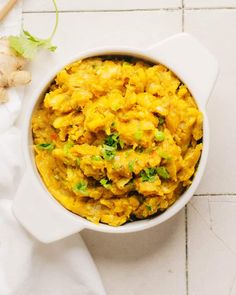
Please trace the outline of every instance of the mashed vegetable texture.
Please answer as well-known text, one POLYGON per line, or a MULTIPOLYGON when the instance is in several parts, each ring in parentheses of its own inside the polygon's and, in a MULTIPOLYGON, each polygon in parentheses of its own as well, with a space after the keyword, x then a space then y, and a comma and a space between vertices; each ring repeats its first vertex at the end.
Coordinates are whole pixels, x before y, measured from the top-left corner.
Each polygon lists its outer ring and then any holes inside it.
POLYGON ((36 164, 46 186, 53 196, 67 209, 95 223, 101 222, 114 226, 119 226, 129 221, 144 219, 162 212, 174 203, 191 183, 201 154, 202 146, 202 116, 186 86, 168 69, 160 64, 154 65, 138 60, 125 57, 97 57, 83 60, 71 64, 59 72, 44 96, 43 100, 34 113, 32 119, 32 129, 36 164))

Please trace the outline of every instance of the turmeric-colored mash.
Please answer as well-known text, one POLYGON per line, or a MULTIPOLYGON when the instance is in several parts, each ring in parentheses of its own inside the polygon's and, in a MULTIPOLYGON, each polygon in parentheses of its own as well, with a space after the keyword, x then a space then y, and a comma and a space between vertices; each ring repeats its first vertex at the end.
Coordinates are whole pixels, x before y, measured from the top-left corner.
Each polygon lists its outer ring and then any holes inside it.
POLYGON ((46 186, 53 196, 67 209, 95 223, 101 222, 114 226, 118 226, 130 221, 147 218, 162 212, 175 202, 192 181, 202 149, 202 116, 186 86, 168 69, 160 64, 154 65, 133 58, 112 56, 104 56, 77 61, 59 72, 44 96, 43 101, 35 111, 32 118, 32 127, 36 164, 46 186))

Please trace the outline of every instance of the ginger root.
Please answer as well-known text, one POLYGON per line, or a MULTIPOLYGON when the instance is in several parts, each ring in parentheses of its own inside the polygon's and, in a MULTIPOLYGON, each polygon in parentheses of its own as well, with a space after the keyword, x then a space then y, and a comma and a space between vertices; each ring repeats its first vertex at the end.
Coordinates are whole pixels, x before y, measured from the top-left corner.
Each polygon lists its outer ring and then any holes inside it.
POLYGON ((6 102, 8 99, 7 92, 7 88, 12 87, 28 84, 31 80, 31 76, 29 72, 22 70, 25 65, 27 61, 26 59, 18 55, 10 48, 9 43, 7 38, 1 36, 0 41, 0 103, 6 102))

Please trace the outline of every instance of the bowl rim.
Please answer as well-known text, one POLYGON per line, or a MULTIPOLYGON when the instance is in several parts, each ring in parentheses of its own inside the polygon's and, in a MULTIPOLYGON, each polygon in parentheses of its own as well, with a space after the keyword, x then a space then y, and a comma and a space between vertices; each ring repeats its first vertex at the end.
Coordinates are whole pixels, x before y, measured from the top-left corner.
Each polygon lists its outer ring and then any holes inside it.
MULTIPOLYGON (((107 233, 128 233, 140 231, 154 226, 160 224, 169 219, 179 212, 191 199, 203 175, 206 165, 209 148, 209 125, 204 106, 198 103, 198 97, 193 97, 199 109, 203 115, 203 136, 202 140, 203 144, 203 148, 196 172, 191 185, 186 190, 170 207, 159 215, 146 219, 128 223, 117 227, 101 223, 95 224, 88 220, 68 210, 57 200, 53 196, 49 191, 43 181, 41 176, 36 167, 35 160, 33 159, 31 123, 33 112, 48 87, 55 77, 57 73, 65 67, 73 62, 91 57, 106 55, 123 55, 137 57, 137 58, 149 61, 155 64, 159 63, 164 65, 164 63, 158 61, 158 57, 149 56, 148 50, 141 50, 136 48, 124 47, 112 47, 106 46, 84 51, 72 57, 56 66, 44 77, 32 96, 32 99, 29 104, 25 114, 25 118, 23 126, 23 134, 22 139, 24 156, 26 163, 26 168, 31 171, 29 172, 34 174, 34 179, 40 183, 48 197, 54 201, 55 206, 59 206, 68 217, 72 219, 76 219, 84 228, 107 233)), ((170 68, 182 82, 181 77, 172 69, 170 68)), ((188 87, 190 93, 192 88, 188 87)))

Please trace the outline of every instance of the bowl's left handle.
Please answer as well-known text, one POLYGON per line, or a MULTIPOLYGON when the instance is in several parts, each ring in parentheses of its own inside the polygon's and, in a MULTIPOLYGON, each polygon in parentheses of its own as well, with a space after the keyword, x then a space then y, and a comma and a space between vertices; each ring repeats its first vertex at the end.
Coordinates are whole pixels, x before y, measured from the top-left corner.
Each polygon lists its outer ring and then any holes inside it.
POLYGON ((28 170, 24 175, 16 194, 13 204, 13 212, 18 221, 36 238, 42 242, 49 243, 63 238, 80 231, 85 227, 76 215, 74 216, 68 212, 55 200, 50 196, 46 190, 37 180, 31 171, 28 170))

